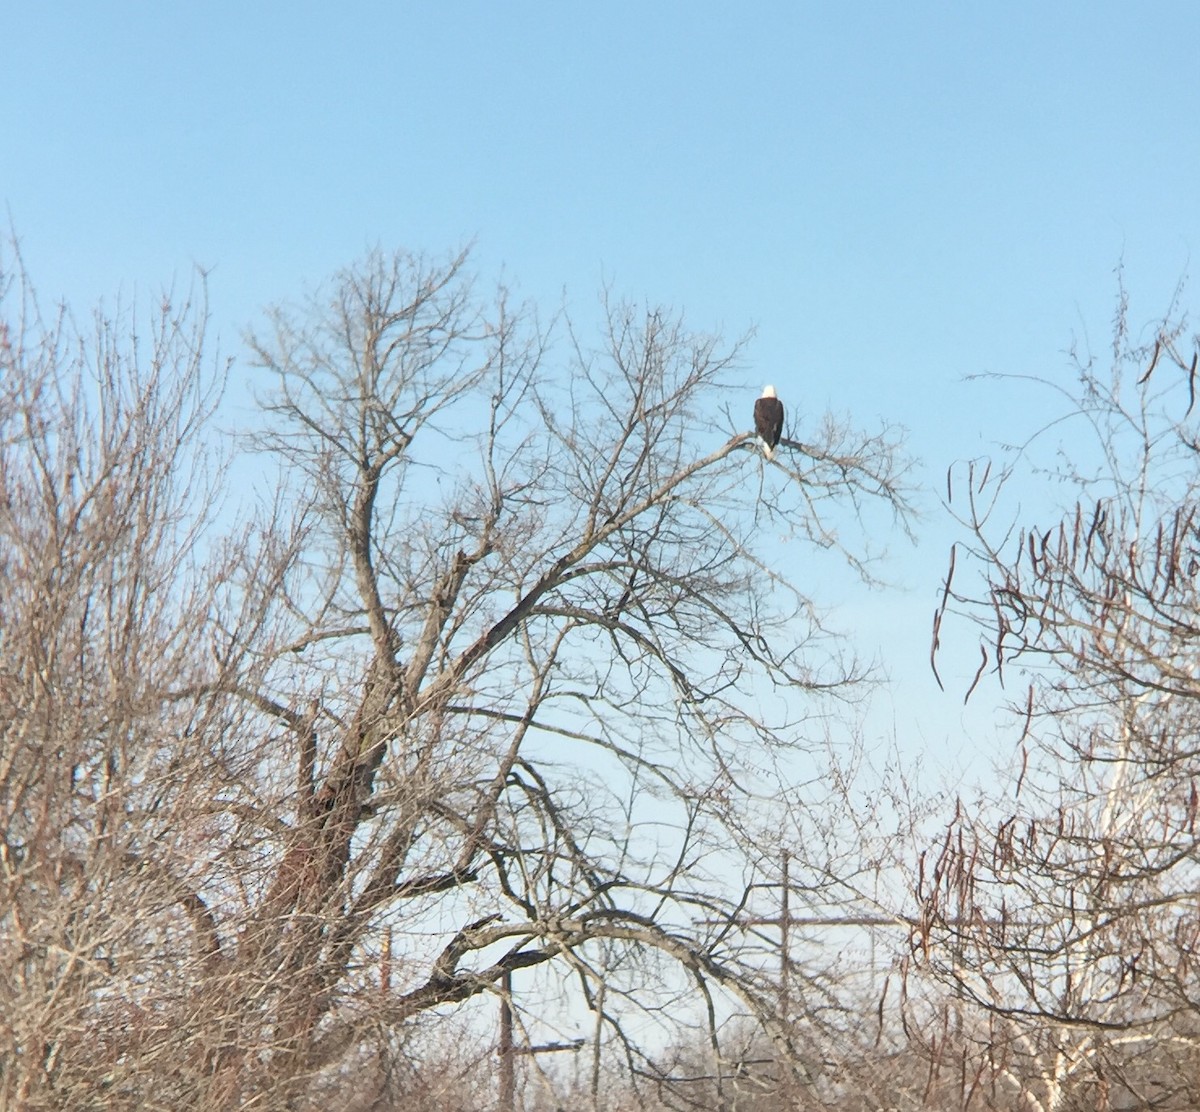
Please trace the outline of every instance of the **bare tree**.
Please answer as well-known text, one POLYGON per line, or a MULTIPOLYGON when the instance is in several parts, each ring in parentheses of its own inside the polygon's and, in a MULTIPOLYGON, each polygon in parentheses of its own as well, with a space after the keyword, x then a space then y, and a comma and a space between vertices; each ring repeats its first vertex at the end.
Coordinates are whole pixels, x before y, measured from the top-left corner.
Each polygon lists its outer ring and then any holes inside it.
POLYGON ((963 611, 983 627, 979 665, 1017 688, 1018 766, 1004 796, 960 805, 917 878, 923 918, 914 949, 914 962, 953 988, 925 1039, 961 1048, 969 1060, 962 1087, 1007 1108, 1195 1107, 1200 997, 1193 972, 1200 854, 1196 833, 1200 675, 1196 646, 1200 625, 1198 507, 1200 476, 1194 407, 1198 348, 1174 306, 1146 345, 1132 340, 1122 294, 1110 369, 1077 357, 1075 384, 1051 387, 1068 402, 1061 420, 1051 423, 1003 473, 978 462, 952 476, 951 495, 971 538, 953 552, 942 613, 963 611), (1046 524, 1013 524, 1006 496, 1022 465, 1029 463, 1075 499, 1046 524), (1048 460, 1040 450, 1048 441, 1057 449, 1048 460))
POLYGON ((837 557, 869 576, 877 508, 906 524, 905 462, 892 432, 859 435, 842 422, 794 423, 771 464, 761 458, 734 372, 742 347, 690 332, 671 314, 606 302, 599 346, 573 338, 559 357, 530 309, 476 294, 463 254, 443 260, 375 252, 301 305, 276 309, 249 345, 273 380, 261 445, 285 464, 269 517, 221 542, 203 484, 187 497, 207 405, 198 321, 164 308, 148 368, 111 324, 92 342, 74 338, 65 321, 8 326, 2 420, 5 577, 24 586, 3 600, 5 964, 16 1023, 4 1049, 3 1086, 26 1107, 307 1107, 343 1100, 351 1076, 392 1093, 417 1021, 508 990, 529 1031, 589 1011, 633 1080, 655 1073, 656 1029, 704 1031, 719 1103, 732 1059, 721 1041, 732 1014, 750 1015, 803 1082, 803 1052, 777 1008, 778 984, 732 927, 758 883, 751 848, 776 774, 805 767, 807 714, 864 676, 826 629, 795 551, 837 557))
POLYGON ((180 685, 198 684, 214 672, 209 654, 211 583, 193 556, 209 523, 219 470, 212 470, 198 437, 217 400, 215 375, 204 373, 202 305, 163 303, 142 337, 125 335, 126 319, 96 316, 91 334, 81 334, 63 310, 44 318, 20 272, 3 274, 4 319, 0 322, 0 844, 0 1012, 0 1092, 7 1107, 101 1107, 120 1086, 128 1049, 143 1044, 164 1076, 172 1071, 158 1056, 167 1027, 192 994, 196 972, 220 960, 221 924, 202 893, 213 882, 195 845, 223 821, 225 784, 242 773, 220 740, 241 727, 237 706, 169 697, 180 685))

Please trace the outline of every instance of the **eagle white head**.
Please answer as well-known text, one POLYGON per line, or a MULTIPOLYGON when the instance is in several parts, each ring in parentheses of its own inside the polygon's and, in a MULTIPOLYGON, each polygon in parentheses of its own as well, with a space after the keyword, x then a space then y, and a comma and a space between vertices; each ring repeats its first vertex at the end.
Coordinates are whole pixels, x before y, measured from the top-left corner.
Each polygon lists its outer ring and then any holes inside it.
POLYGON ((776 392, 773 385, 765 385, 761 396, 764 398, 776 398, 776 392))

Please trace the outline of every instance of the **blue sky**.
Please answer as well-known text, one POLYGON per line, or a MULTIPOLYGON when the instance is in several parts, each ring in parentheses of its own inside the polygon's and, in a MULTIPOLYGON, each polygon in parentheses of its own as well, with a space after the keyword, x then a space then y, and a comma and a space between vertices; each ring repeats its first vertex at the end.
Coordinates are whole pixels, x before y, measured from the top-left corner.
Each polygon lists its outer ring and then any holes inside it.
MULTIPOLYGON (((758 331, 748 355, 747 383, 774 382, 794 413, 833 406, 869 425, 882 416, 906 425, 935 487, 952 458, 980 454, 1030 428, 1032 395, 963 383, 964 375, 987 371, 1060 374, 1073 337, 1104 349, 1116 296, 1115 266, 1123 259, 1135 325, 1154 319, 1200 248, 1200 87, 1195 64, 1200 8, 1188 3, 650 3, 281 3, 43 3, 5 4, 0 89, 0 193, 41 293, 85 307, 102 295, 144 296, 208 267, 215 328, 228 354, 264 304, 293 296, 376 244, 440 251, 474 240, 478 267, 544 302, 592 305, 598 285, 683 308, 693 326, 758 331)), ((925 542, 896 566, 906 590, 887 599, 895 628, 928 630, 948 534, 930 494, 925 542)), ((900 728, 915 719, 901 698, 900 728)))

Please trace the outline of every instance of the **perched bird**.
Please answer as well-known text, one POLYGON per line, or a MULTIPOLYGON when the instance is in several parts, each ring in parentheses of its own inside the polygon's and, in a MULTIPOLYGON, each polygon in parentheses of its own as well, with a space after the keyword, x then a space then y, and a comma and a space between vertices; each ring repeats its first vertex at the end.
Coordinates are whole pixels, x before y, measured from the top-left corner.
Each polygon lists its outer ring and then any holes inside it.
POLYGON ((773 385, 766 385, 762 394, 756 401, 754 409, 755 430, 763 442, 765 455, 768 459, 772 458, 773 452, 781 437, 784 419, 784 408, 782 402, 777 398, 773 385))

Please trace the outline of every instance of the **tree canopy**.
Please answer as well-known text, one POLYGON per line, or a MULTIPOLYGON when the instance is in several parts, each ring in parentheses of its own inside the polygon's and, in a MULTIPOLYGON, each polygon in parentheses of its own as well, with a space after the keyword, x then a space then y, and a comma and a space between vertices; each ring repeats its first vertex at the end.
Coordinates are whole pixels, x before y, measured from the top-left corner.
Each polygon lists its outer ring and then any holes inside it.
MULTIPOLYGON (((4 502, 3 652, 7 1035, 4 1087, 21 1106, 269 1107, 327 1101, 364 1062, 384 1088, 420 1018, 491 992, 515 1003, 512 974, 537 968, 594 1014, 597 1042, 614 1049, 637 1078, 666 1078, 649 1026, 706 1031, 718 1080, 728 1068, 722 1033, 731 1013, 748 1016, 801 1076, 798 1029, 776 1011, 777 989, 738 924, 764 864, 762 786, 813 743, 801 726, 817 702, 860 682, 863 671, 824 629, 815 585, 763 541, 765 532, 837 554, 866 574, 872 554, 865 507, 879 502, 903 529, 911 517, 906 458, 893 430, 862 433, 836 420, 795 422, 769 465, 748 428, 753 395, 740 388, 743 345, 689 330, 679 315, 606 299, 600 336, 555 343, 531 307, 478 293, 464 253, 440 259, 374 251, 300 304, 275 308, 247 343, 266 379, 256 446, 280 464, 277 497, 233 523, 220 472, 213 422, 223 375, 205 356, 203 304, 162 305, 146 342, 130 319, 96 319, 94 335, 79 332, 65 313, 46 320, 19 270, 9 274, 0 421, 4 502), (787 718, 762 715, 763 690, 794 692, 787 718)), ((832 882, 814 860, 813 889, 832 882)))

